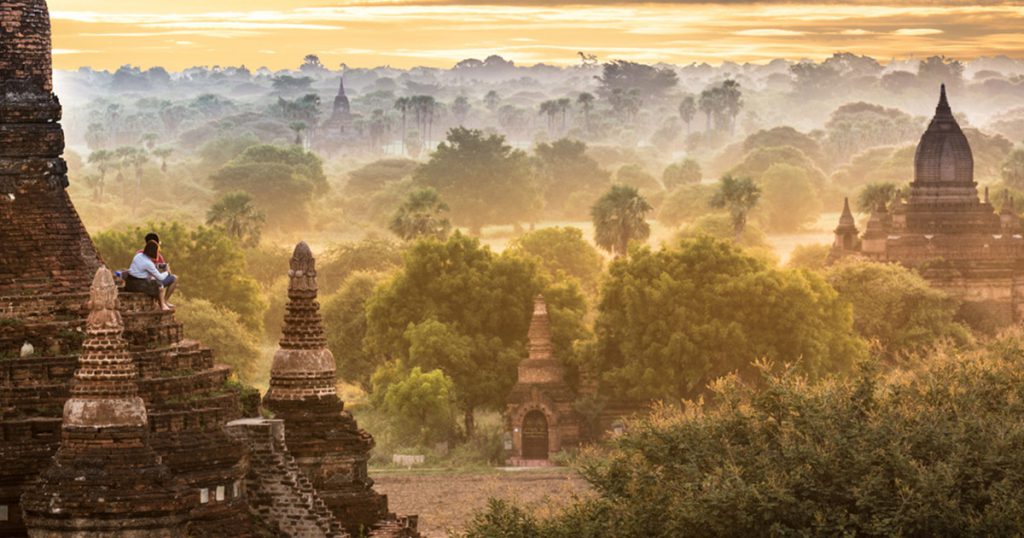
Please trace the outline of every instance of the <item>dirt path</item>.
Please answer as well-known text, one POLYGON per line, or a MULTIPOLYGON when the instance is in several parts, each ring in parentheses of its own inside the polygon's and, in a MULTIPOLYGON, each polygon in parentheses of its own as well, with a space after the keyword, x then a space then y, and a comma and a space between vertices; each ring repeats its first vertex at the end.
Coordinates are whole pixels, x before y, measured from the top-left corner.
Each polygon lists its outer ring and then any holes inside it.
POLYGON ((421 531, 427 538, 445 538, 449 531, 462 531, 475 512, 485 508, 489 497, 512 500, 535 508, 540 516, 571 501, 572 494, 582 494, 589 490, 586 484, 576 473, 560 468, 507 471, 479 472, 439 471, 435 472, 421 471, 371 471, 377 491, 387 494, 391 511, 401 514, 419 514, 421 531))

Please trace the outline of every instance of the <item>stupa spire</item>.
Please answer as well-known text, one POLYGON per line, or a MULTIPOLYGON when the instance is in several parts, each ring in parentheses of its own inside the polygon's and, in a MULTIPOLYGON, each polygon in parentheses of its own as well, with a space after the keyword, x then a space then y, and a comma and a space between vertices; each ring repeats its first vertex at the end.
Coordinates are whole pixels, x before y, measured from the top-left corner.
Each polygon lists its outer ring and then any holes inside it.
POLYGON ((550 324, 546 303, 542 295, 536 295, 534 302, 534 307, 530 325, 528 332, 529 350, 529 360, 547 360, 551 359, 553 351, 550 324))
POLYGON ((947 99, 946 90, 945 84, 940 84, 940 96, 939 101, 936 108, 936 116, 947 116, 952 117, 952 111, 947 99))

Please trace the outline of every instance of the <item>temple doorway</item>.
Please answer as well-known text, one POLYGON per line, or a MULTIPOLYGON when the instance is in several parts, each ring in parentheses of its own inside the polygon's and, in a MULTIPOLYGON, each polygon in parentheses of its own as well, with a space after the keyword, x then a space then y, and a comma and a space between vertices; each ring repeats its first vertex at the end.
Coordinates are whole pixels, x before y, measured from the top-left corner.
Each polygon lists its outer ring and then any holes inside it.
POLYGON ((548 436, 548 423, 546 417, 542 412, 534 410, 526 414, 523 420, 522 429, 522 456, 525 459, 544 460, 548 459, 548 449, 549 445, 548 436))

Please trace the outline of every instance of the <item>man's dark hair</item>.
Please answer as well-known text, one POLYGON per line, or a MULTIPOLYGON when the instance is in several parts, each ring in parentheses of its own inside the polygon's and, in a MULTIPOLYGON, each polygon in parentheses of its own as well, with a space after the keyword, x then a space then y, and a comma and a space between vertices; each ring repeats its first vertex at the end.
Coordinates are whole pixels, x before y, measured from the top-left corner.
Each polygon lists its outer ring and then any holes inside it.
POLYGON ((161 242, 159 236, 155 233, 151 232, 145 236, 145 241, 147 244, 152 241, 157 243, 161 242))
POLYGON ((148 241, 143 251, 144 254, 154 260, 158 257, 159 253, 159 244, 155 241, 148 241))

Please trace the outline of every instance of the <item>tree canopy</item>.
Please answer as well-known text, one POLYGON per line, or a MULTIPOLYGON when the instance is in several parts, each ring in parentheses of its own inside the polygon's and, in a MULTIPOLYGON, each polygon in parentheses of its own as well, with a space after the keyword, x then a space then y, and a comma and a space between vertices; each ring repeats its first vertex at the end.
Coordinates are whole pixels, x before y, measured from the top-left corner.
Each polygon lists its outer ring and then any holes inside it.
POLYGON ((681 242, 677 248, 654 251, 646 247, 613 262, 602 292, 595 328, 597 343, 595 371, 600 373, 603 385, 616 394, 636 399, 691 398, 701 394, 710 381, 734 371, 747 378, 755 374, 754 361, 765 358, 780 362, 792 362, 799 370, 815 375, 844 370, 863 353, 863 342, 851 334, 853 320, 849 307, 821 277, 810 272, 775 269, 724 241, 703 237, 681 242))
POLYGON ((567 276, 575 278, 588 293, 596 293, 603 266, 603 259, 600 254, 589 242, 584 239, 582 230, 571 227, 551 227, 529 232, 511 241, 508 248, 534 257, 537 264, 548 272, 552 280, 557 281, 567 276))
POLYGON ((595 244, 615 255, 623 255, 627 253, 630 242, 636 240, 644 241, 650 236, 650 227, 645 218, 647 213, 653 209, 635 187, 622 185, 613 185, 609 191, 600 198, 590 211, 595 229, 595 244))
POLYGON ((517 223, 529 219, 540 205, 529 160, 525 153, 506 144, 504 136, 486 135, 481 131, 458 127, 449 131, 446 141, 439 144, 429 161, 415 170, 414 179, 419 185, 435 188, 451 207, 452 218, 456 223, 466 225, 476 233, 485 225, 517 223))

